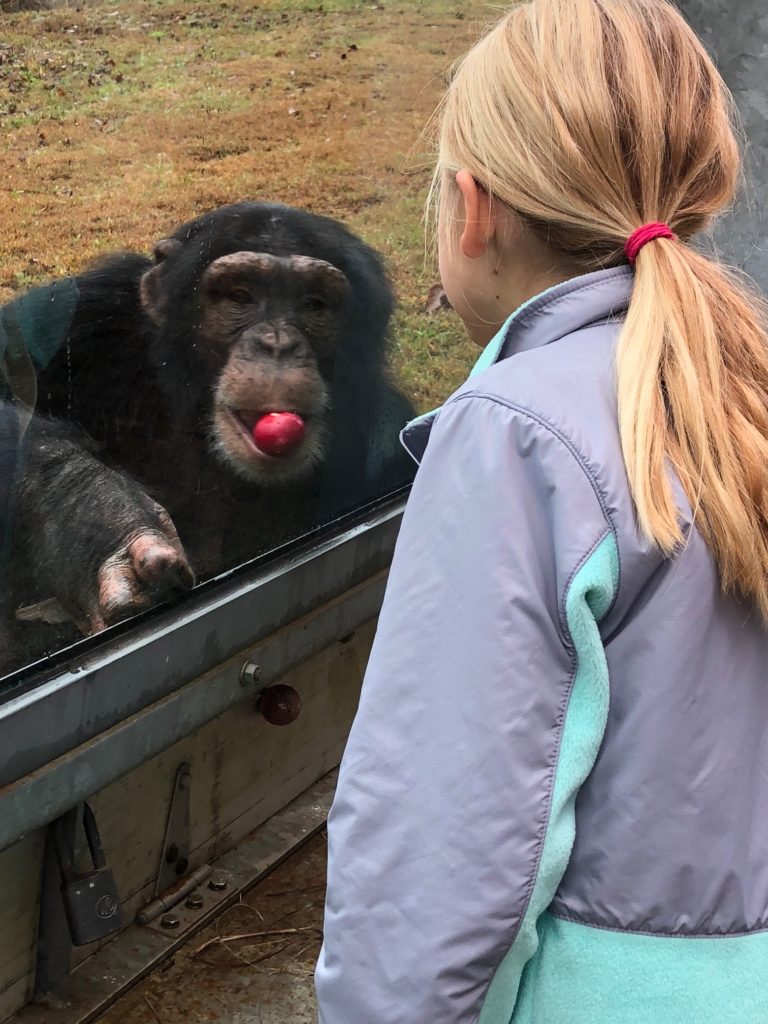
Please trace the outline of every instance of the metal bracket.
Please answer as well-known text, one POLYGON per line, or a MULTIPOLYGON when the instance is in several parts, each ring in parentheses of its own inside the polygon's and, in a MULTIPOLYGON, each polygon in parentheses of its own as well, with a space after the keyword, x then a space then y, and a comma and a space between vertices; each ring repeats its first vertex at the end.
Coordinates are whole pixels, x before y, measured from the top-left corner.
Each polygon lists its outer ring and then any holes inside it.
POLYGON ((34 990, 34 1001, 52 1009, 64 1009, 68 1004, 71 963, 73 944, 61 894, 61 875, 57 853, 56 829, 58 829, 66 844, 68 855, 75 855, 77 825, 82 808, 79 804, 70 810, 58 820, 49 825, 46 832, 42 877, 34 990))
POLYGON ((190 796, 191 768, 189 763, 183 762, 177 769, 166 826, 165 834, 154 892, 155 898, 159 898, 165 891, 176 885, 180 878, 187 873, 189 866, 190 834, 190 796))

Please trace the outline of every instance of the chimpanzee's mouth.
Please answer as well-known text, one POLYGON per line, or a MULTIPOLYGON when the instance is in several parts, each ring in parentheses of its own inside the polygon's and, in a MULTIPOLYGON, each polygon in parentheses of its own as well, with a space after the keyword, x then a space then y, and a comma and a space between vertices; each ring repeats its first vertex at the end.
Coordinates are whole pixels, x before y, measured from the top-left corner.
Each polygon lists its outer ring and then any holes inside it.
POLYGON ((268 409, 256 411, 227 407, 227 412, 237 428, 240 435, 246 444, 251 454, 255 455, 262 461, 272 463, 285 461, 286 456, 290 456, 304 447, 303 440, 290 450, 279 455, 265 451, 258 445, 254 435, 256 424, 265 417, 277 413, 288 413, 300 419, 308 429, 312 417, 295 409, 268 409))
POLYGON ((250 437, 253 429, 258 419, 265 413, 259 412, 251 412, 246 410, 232 409, 228 409, 229 413, 235 420, 240 428, 244 430, 250 437))

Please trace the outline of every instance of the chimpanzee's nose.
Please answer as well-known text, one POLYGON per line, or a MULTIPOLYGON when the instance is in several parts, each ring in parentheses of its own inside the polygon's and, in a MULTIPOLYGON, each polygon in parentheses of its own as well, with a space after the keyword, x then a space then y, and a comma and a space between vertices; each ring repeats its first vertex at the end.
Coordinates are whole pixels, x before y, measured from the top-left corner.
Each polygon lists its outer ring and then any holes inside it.
POLYGON ((257 349, 260 353, 276 359, 282 359, 296 355, 301 345, 300 339, 293 332, 277 329, 266 329, 259 332, 255 340, 257 349))

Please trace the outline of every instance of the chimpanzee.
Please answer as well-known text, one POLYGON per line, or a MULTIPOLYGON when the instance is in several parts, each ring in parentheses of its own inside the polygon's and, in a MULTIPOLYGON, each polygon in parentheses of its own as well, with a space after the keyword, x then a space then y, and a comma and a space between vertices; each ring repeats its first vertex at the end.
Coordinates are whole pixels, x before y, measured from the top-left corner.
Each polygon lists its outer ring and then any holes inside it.
MULTIPOLYGON (((379 256, 336 221, 278 204, 244 202, 215 209, 185 224, 154 246, 154 260, 129 252, 110 256, 68 281, 72 320, 56 334, 62 291, 50 293, 49 311, 38 312, 49 293, 37 291, 37 329, 18 359, 34 358, 36 395, 18 406, 36 405, 25 429, 25 457, 17 482, 11 582, 5 586, 8 615, 56 621, 68 617, 87 635, 157 601, 170 587, 183 587, 227 569, 322 520, 407 481, 411 469, 397 443, 397 433, 413 410, 386 375, 386 342, 394 300, 379 256)), ((6 368, 10 400, 19 399, 19 379, 6 368)))

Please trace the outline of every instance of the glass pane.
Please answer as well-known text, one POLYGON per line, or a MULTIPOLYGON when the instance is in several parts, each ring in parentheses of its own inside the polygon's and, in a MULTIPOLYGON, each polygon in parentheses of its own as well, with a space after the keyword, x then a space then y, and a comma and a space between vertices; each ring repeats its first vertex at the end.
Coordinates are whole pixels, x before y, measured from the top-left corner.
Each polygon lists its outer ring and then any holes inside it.
POLYGON ((275 0, 250 7, 209 0, 193 5, 129 1, 5 13, 0 58, 0 113, 4 129, 1 172, 7 199, 0 229, 0 283, 3 404, 0 408, 3 628, 0 674, 6 674, 148 607, 185 599, 193 588, 409 484, 415 469, 397 439, 406 420, 439 404, 465 376, 474 356, 453 314, 441 305, 433 259, 425 254, 422 219, 430 169, 419 135, 442 90, 444 68, 474 36, 480 4, 451 5, 437 0, 400 9, 388 4, 275 0))

